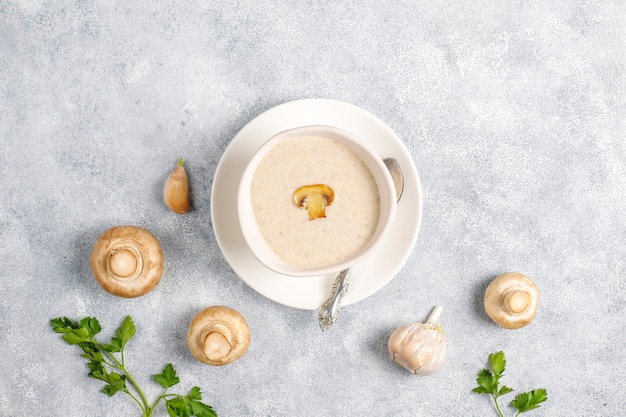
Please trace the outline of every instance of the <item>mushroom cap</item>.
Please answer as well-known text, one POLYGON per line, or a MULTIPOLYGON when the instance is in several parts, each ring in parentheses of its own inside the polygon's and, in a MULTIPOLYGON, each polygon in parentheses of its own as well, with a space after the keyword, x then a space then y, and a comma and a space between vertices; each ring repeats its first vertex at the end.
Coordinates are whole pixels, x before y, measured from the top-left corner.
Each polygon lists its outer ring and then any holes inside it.
POLYGON ((486 313, 494 322, 503 327, 509 329, 517 329, 528 325, 535 317, 537 310, 540 296, 538 287, 531 279, 520 273, 514 272, 509 272, 496 277, 488 286, 485 292, 484 301, 484 305, 486 313))
POLYGON ((152 233, 140 227, 127 225, 113 227, 104 232, 99 238, 93 248, 90 261, 92 271, 98 283, 108 292, 114 295, 129 298, 141 296, 153 289, 160 281, 164 266, 162 249, 158 241, 152 233))
POLYGON ((216 366, 226 365, 238 359, 246 353, 250 340, 250 330, 244 317, 236 310, 223 306, 211 306, 198 313, 191 322, 187 334, 187 343, 190 351, 197 360, 206 364, 216 366))

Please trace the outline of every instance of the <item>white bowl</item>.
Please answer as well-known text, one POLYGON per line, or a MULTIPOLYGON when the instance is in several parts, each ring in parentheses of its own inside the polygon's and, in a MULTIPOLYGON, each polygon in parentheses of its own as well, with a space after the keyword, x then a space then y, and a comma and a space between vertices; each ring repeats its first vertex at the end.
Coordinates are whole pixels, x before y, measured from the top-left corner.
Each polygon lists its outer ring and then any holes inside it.
MULTIPOLYGON (((244 239, 254 256, 266 267, 278 273, 289 276, 317 276, 337 273, 360 262, 375 251, 393 222, 396 212, 396 199, 395 190, 392 178, 380 155, 376 153, 358 137, 344 130, 329 126, 319 125, 312 125, 287 130, 274 135, 260 147, 251 159, 245 169, 240 182, 237 198, 238 218, 244 239), (362 160, 372 175, 377 187, 379 198, 379 213, 377 222, 373 232, 370 237, 357 252, 344 259, 326 265, 306 267, 298 266, 286 262, 277 255, 271 248, 263 234, 255 216, 251 194, 251 186, 254 175, 261 162, 274 147, 288 140, 310 136, 322 137, 331 139, 349 148, 358 158, 362 160)), ((284 203, 294 208, 300 210, 289 201, 284 203)), ((319 219, 312 221, 322 224, 319 219)), ((332 205, 327 208, 327 212, 331 210, 332 205)), ((306 216, 306 212, 301 215, 306 216)))

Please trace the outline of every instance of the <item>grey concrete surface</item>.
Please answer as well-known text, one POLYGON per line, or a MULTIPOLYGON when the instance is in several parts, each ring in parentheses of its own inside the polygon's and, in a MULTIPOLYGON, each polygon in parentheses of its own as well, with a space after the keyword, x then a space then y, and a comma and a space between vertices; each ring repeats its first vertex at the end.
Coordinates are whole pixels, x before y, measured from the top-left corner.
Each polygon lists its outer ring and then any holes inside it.
MULTIPOLYGON (((109 337, 127 313, 133 316, 139 332, 127 349, 127 362, 151 399, 159 394, 150 376, 172 361, 181 379, 179 392, 197 384, 220 416, 497 416, 488 397, 471 393, 477 372, 486 365, 488 353, 504 350, 509 367, 503 381, 518 392, 545 386, 550 399, 527 416, 626 416, 626 260, 626 3, 619 1, 290 1, 80 1, 1 0, 0 17, 0 416, 139 416, 137 405, 119 393, 111 399, 99 392, 103 384, 90 378, 77 348, 66 345, 47 325, 50 318, 96 316, 109 337), (360 106, 386 122, 406 144, 419 171, 424 193, 424 221, 412 254, 397 276, 378 293, 345 309, 336 327, 322 334, 312 311, 285 307, 254 292, 233 272, 217 245, 210 218, 212 177, 229 140, 252 118, 280 103, 310 97, 334 98, 360 106), (156 289, 142 298, 120 299, 102 291, 88 268, 91 249, 100 232, 117 224, 136 224, 150 229, 161 241, 166 257, 165 275, 156 289), (199 309, 221 303, 241 311, 253 331, 250 349, 240 361, 220 369, 202 365, 191 357, 184 340, 188 323, 199 309), (449 355, 442 370, 429 377, 412 376, 387 358, 386 341, 395 326, 424 320, 435 303, 445 307, 441 322, 448 338, 449 355), (487 318, 480 303, 489 280, 505 271, 519 271, 533 278, 543 292, 537 317, 529 327, 515 331, 500 329, 487 318), (194 209, 182 217, 168 211, 161 201, 162 183, 179 155, 186 158, 194 209)), ((514 415, 507 405, 514 394, 504 398, 505 415, 514 415)), ((154 415, 168 415, 162 406, 154 415)))

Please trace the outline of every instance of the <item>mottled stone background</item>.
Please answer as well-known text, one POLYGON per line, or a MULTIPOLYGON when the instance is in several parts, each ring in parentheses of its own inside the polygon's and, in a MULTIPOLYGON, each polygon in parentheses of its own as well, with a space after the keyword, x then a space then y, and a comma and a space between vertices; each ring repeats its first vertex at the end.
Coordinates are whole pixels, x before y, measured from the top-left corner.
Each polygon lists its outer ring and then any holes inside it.
POLYGON ((171 361, 181 377, 181 392, 197 384, 220 416, 496 416, 488 397, 469 392, 490 351, 505 350, 509 363, 504 382, 518 391, 546 387, 550 398, 533 416, 624 416, 626 412, 626 280, 626 4, 621 1, 518 1, 484 0, 456 1, 258 1, 85 1, 1 0, 0 5, 0 416, 138 416, 136 404, 119 394, 112 399, 98 392, 103 384, 88 377, 78 350, 63 343, 47 324, 55 316, 97 316, 108 336, 127 313, 133 315, 139 332, 128 348, 127 359, 151 398, 159 393, 149 377, 171 361), (330 332, 320 332, 313 311, 293 309, 268 300, 249 288, 226 263, 215 240, 210 217, 210 192, 217 163, 230 140, 250 119, 280 103, 314 96, 351 102, 380 117, 405 142, 419 171, 424 193, 424 218, 416 246, 402 271, 382 290, 344 310, 339 323, 330 332), (163 280, 152 293, 137 299, 121 299, 104 293, 92 277, 88 261, 95 239, 110 226, 129 223, 147 227, 161 240, 167 261, 163 280), (251 326, 253 340, 247 355, 223 369, 203 366, 190 356, 184 340, 188 322, 199 309, 222 303, 242 311, 251 326), (443 325, 450 345, 445 367, 430 377, 414 377, 386 358, 386 341, 395 326, 424 319, 434 304, 444 305, 443 325), (534 279, 542 291, 538 317, 529 327, 509 332, 494 325, 482 311, 482 294, 489 280, 505 271, 521 271, 534 279), (195 209, 184 216, 174 215, 162 204, 160 188, 178 156, 185 155, 195 209))

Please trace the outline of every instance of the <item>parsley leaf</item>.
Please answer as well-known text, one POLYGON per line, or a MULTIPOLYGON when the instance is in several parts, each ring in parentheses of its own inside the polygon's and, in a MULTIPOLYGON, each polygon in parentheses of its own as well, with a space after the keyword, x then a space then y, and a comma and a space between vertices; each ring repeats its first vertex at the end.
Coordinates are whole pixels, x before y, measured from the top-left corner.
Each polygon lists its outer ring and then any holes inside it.
POLYGON ((120 390, 121 389, 112 385, 111 385, 108 384, 104 386, 101 391, 105 394, 109 396, 112 396, 120 390))
POLYGON ((58 333, 66 333, 73 329, 79 328, 79 325, 66 317, 62 318, 60 317, 55 319, 51 320, 50 324, 54 331, 58 333))
POLYGON ((492 394, 497 388, 498 379, 487 369, 483 369, 478 373, 477 381, 478 387, 474 388, 472 391, 477 393, 492 394))
POLYGON ((106 383, 101 391, 108 396, 113 396, 118 392, 122 392, 131 397, 139 406, 144 417, 152 416, 158 404, 163 400, 169 415, 173 417, 218 417, 211 407, 201 402, 202 398, 200 388, 194 386, 187 396, 167 393, 168 388, 180 383, 172 364, 168 363, 160 374, 153 375, 153 380, 164 388, 161 394, 151 405, 138 384, 126 367, 124 357, 124 350, 127 344, 136 335, 136 328, 131 317, 126 316, 108 343, 100 343, 96 337, 102 330, 96 317, 86 317, 77 322, 65 317, 61 317, 50 320, 50 325, 53 331, 62 335, 62 340, 71 345, 76 345, 81 348, 83 352, 80 356, 87 360, 88 376, 106 383))
POLYGON ((136 332, 136 328, 130 316, 126 316, 119 328, 116 331, 116 338, 121 340, 121 347, 125 346, 128 341, 134 336, 136 332))
POLYGON ((123 345, 122 339, 116 337, 111 339, 111 343, 103 345, 103 349, 107 351, 108 352, 121 352, 123 345))
POLYGON ((164 388, 169 388, 179 383, 179 379, 176 375, 176 373, 172 365, 168 363, 163 370, 161 374, 153 375, 153 380, 159 384, 164 388))
POLYGON ((504 372, 506 365, 506 361, 504 353, 500 350, 499 352, 493 353, 489 355, 489 360, 494 374, 498 377, 502 376, 504 372))
MULTIPOLYGON (((497 412, 500 417, 504 416, 498 402, 498 398, 509 393, 513 392, 513 389, 505 385, 500 385, 500 379, 504 374, 506 366, 506 360, 504 352, 500 351, 489 355, 490 369, 483 369, 478 373, 477 382, 478 386, 472 389, 472 392, 480 394, 487 394, 491 395, 497 412)), ((518 412, 515 416, 539 407, 539 404, 547 400, 547 391, 542 388, 517 395, 511 404, 518 412)))
POLYGON ((194 386, 186 397, 182 396, 176 396, 172 399, 166 400, 166 408, 170 417, 188 417, 192 416, 201 417, 218 417, 214 410, 210 406, 205 404, 200 401, 202 398, 200 388, 194 386))
POLYGON ((511 403, 515 409, 519 410, 518 411, 517 415, 531 410, 540 407, 539 404, 547 400, 547 391, 542 388, 519 394, 515 398, 511 403))
POLYGON ((97 319, 92 317, 84 317, 80 322, 80 328, 86 330, 88 334, 92 337, 99 333, 101 329, 100 325, 97 319))
POLYGON ((194 386, 190 391, 187 397, 190 399, 195 400, 200 400, 202 399, 200 387, 194 386))
POLYGON ((62 337, 68 344, 72 345, 76 345, 82 343, 87 343, 91 341, 91 339, 89 335, 89 331, 85 328, 80 328, 76 329, 72 329, 64 333, 62 337))

